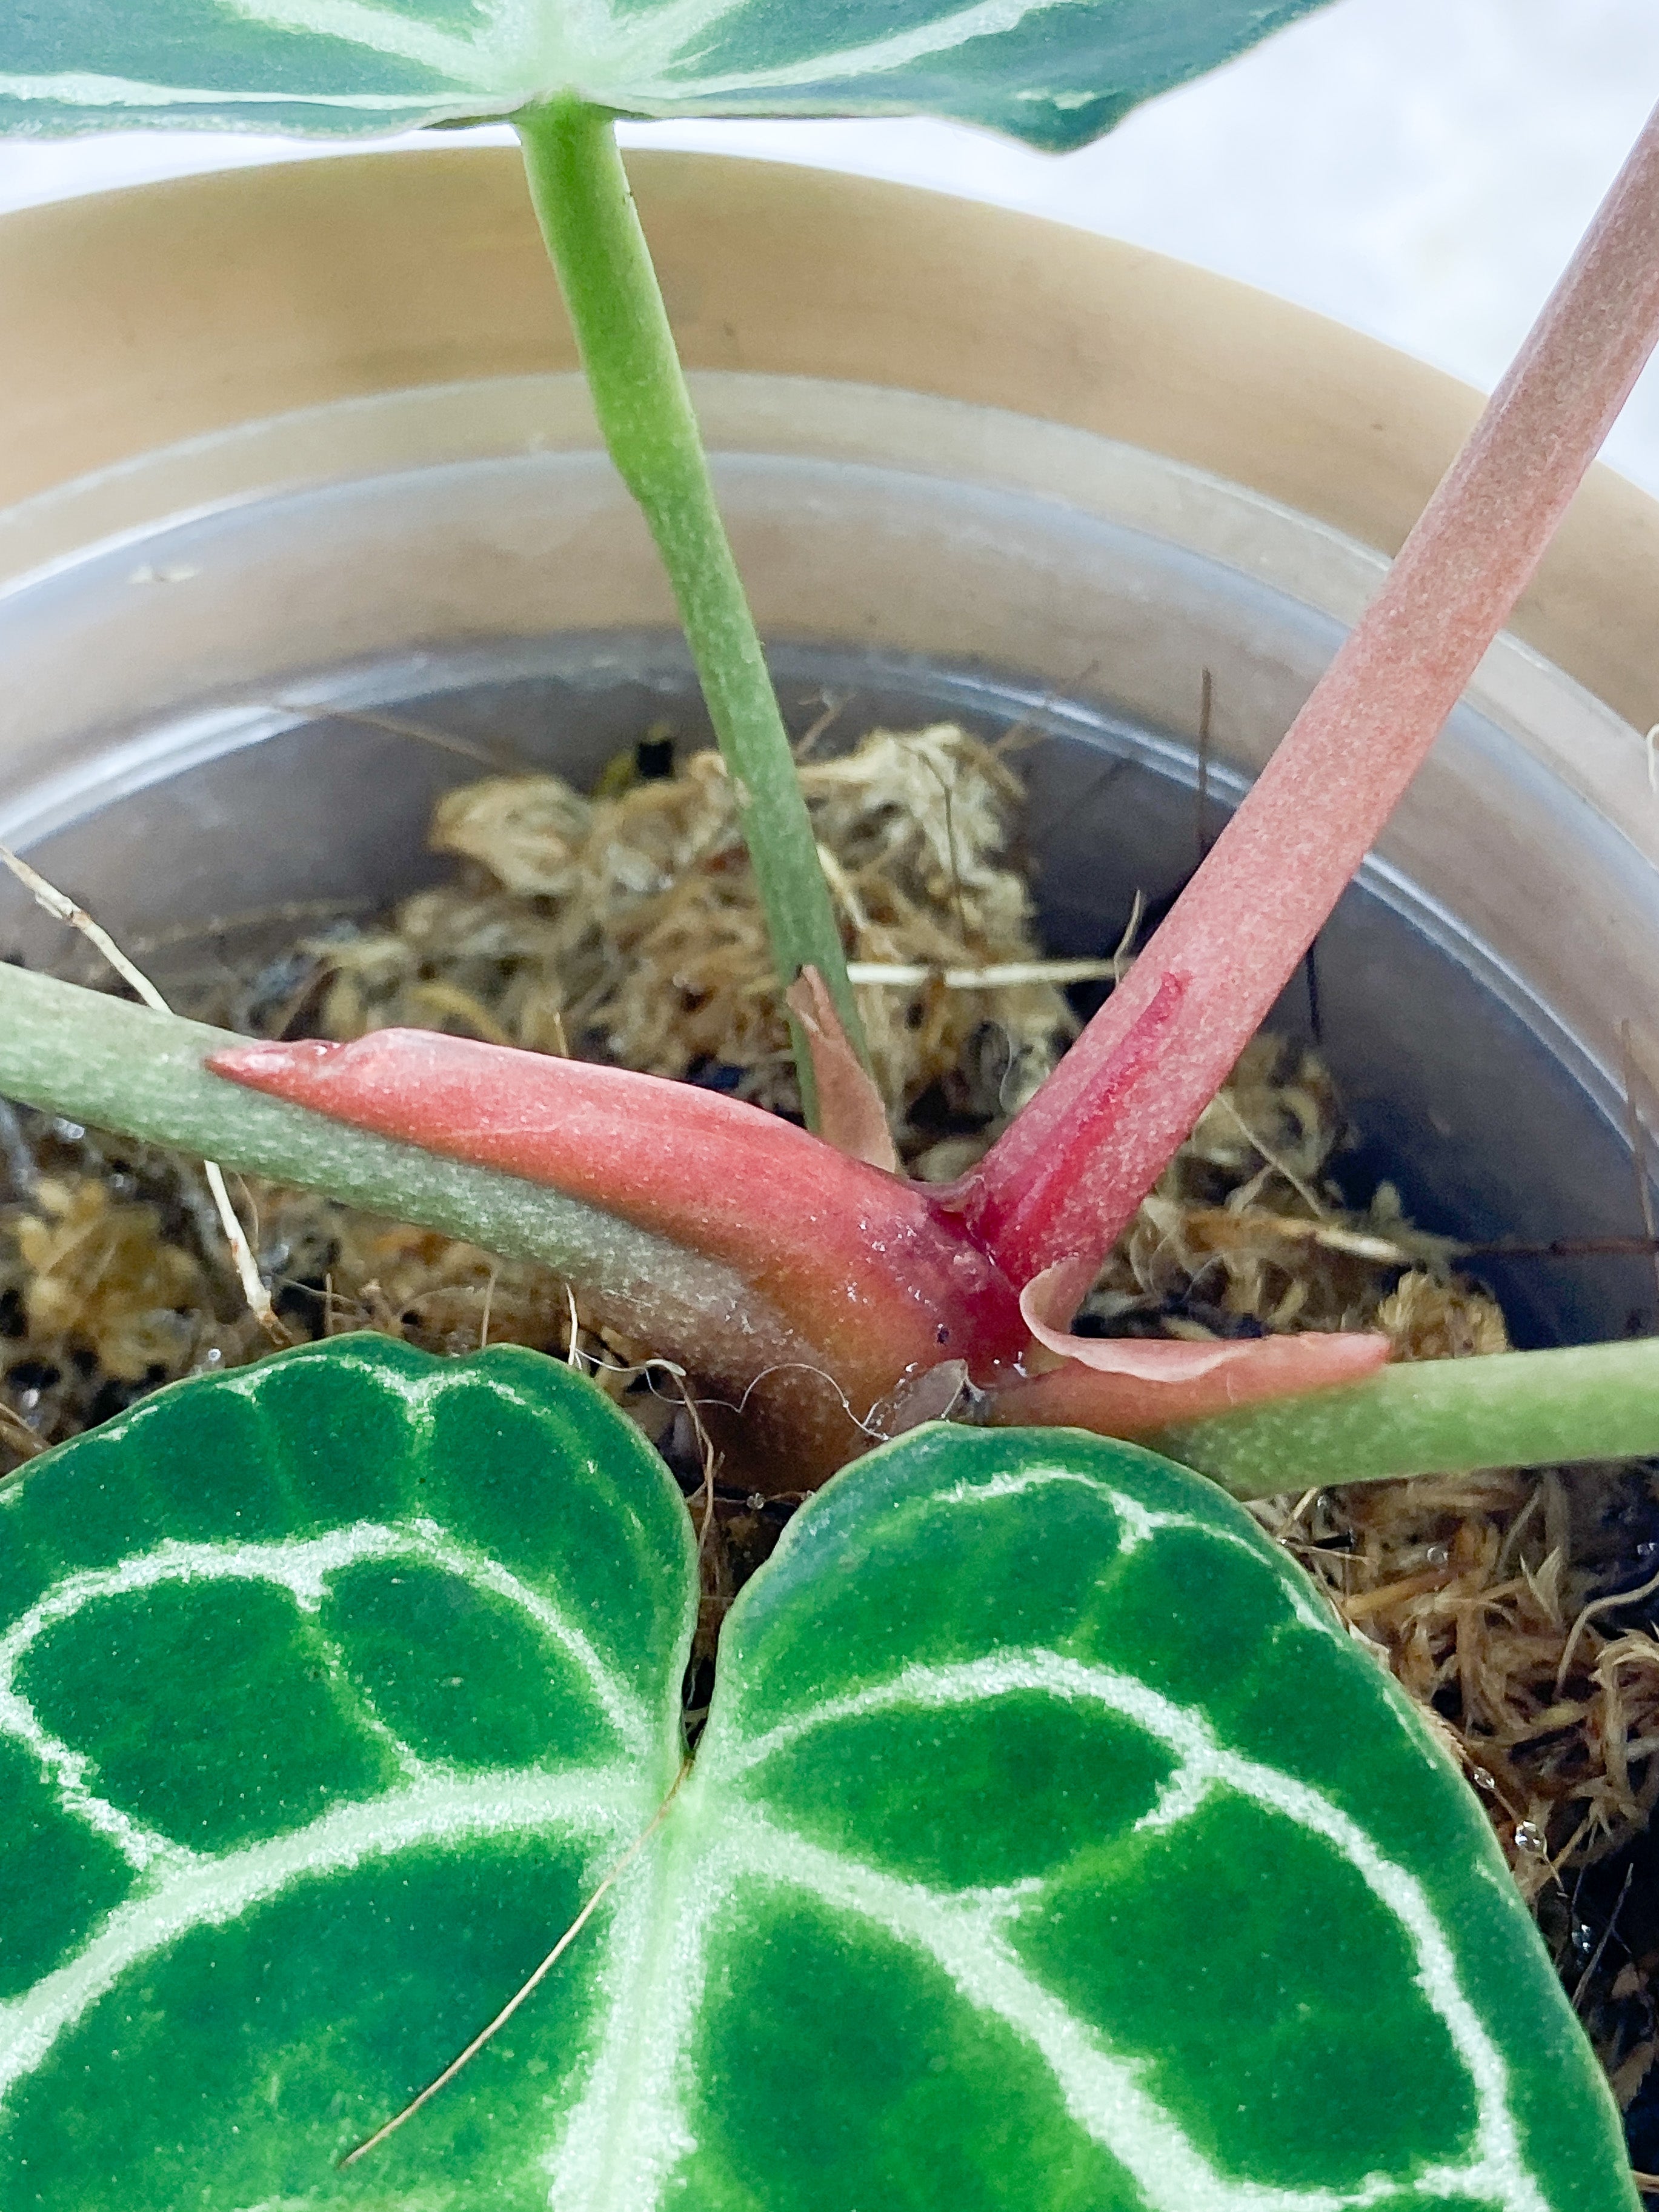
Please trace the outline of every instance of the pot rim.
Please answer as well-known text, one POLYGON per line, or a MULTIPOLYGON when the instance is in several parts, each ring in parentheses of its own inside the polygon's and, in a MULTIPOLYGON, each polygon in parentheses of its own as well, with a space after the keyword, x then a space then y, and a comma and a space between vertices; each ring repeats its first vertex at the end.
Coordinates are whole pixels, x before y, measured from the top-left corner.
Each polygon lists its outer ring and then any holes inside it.
MULTIPOLYGON (((688 367, 896 387, 1091 432, 1224 478, 1392 556, 1479 410, 1479 394, 1385 345, 1233 281, 1059 223, 920 189, 790 165, 652 149, 629 152, 629 169, 688 367)), ((386 392, 574 368, 574 350, 511 148, 449 145, 223 172, 21 210, 0 220, 0 292, 9 302, 8 401, 0 428, 0 509, 15 509, 76 479, 118 484, 124 463, 242 423, 386 392)), ((1659 714, 1659 502, 1601 466, 1588 479, 1511 629, 1640 731, 1659 714)), ((37 565, 40 534, 0 512, 0 575, 37 565)), ((131 480, 117 526, 137 527, 131 480)))

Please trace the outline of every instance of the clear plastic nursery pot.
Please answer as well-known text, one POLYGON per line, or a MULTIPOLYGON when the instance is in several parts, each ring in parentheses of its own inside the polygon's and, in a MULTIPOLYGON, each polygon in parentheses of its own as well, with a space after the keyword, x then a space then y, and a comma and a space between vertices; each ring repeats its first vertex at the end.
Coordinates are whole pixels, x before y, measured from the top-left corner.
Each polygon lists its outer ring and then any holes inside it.
MULTIPOLYGON (((434 796, 490 763, 552 764, 579 781, 664 715, 695 738, 700 711, 647 533, 603 458, 512 153, 451 149, 258 170, 26 213, 0 225, 0 281, 16 347, 0 437, 0 836, 96 908, 166 981, 292 935, 296 909, 383 902, 433 872, 422 832, 434 796)), ((645 154, 632 165, 744 569, 789 711, 803 723, 842 700, 841 730, 951 715, 989 732, 1024 724, 1030 844, 1054 951, 1109 951, 1137 890, 1164 896, 1291 718, 1474 414, 1474 396, 1364 340, 1219 280, 1062 228, 896 188, 753 164, 645 154), (1206 678, 1212 704, 1203 795, 1195 736, 1206 678)), ((1355 1182, 1393 1175, 1425 1225, 1474 1237, 1599 1238, 1641 1230, 1626 1092, 1659 1073, 1659 811, 1638 728, 1653 718, 1659 508, 1604 474, 1587 485, 1544 571, 1317 950, 1317 1017, 1305 988, 1287 994, 1280 1026, 1319 1030, 1364 1140, 1355 1182)), ((1489 1269, 1522 1341, 1614 1335, 1655 1323, 1653 1269, 1601 1257, 1489 1269)), ((73 966, 62 936, 7 884, 0 915, 6 952, 73 966)))

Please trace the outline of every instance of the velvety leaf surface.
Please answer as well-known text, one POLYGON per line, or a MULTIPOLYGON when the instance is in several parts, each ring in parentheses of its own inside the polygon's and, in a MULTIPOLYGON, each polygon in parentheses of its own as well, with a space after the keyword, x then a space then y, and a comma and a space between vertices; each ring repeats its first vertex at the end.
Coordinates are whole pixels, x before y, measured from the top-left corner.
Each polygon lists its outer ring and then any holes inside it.
POLYGON ((156 124, 356 134, 453 118, 508 115, 532 100, 564 94, 639 115, 935 113, 987 124, 1054 149, 1086 143, 1144 99, 1204 71, 1321 3, 1317 0, 22 0, 0 19, 0 129, 52 131, 156 124))
POLYGON ((55 1455, 0 1498, 0 2203, 77 2212, 276 2212, 314 2205, 546 2207, 545 2156, 604 2032, 603 1948, 583 1952, 426 2123, 345 2176, 333 2161, 423 2086, 528 1974, 661 1802, 679 1767, 678 1685, 690 1639, 694 1583, 687 1515, 659 1461, 595 1388, 538 1356, 509 1348, 444 1364, 378 1340, 355 1338, 170 1390, 55 1455))
POLYGON ((678 1705, 696 1578, 685 1514, 665 1473, 599 1392, 553 1363, 513 1350, 449 1364, 356 1338, 167 1392, 0 1492, 0 2203, 52 2212, 1631 2212, 1616 2115, 1476 1804, 1386 1677, 1245 1516, 1207 1485, 1144 1451, 1071 1432, 923 1429, 856 1463, 808 1504, 727 1620, 711 1717, 690 1778, 576 1944, 495 2041, 397 2136, 343 2172, 334 2161, 438 2073, 517 1988, 661 1804, 679 1767, 678 1705))

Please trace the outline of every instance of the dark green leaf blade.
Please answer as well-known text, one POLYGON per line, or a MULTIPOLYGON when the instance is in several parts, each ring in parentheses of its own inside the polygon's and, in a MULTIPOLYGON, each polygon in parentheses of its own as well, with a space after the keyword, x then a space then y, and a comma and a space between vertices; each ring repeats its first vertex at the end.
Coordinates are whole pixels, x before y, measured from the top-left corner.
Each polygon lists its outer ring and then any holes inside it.
POLYGON ((1222 63, 1323 0, 37 0, 0 23, 0 130, 57 131, 157 125, 356 135, 516 112, 533 101, 562 95, 641 116, 929 113, 988 125, 1053 149, 1087 143, 1140 101, 1222 63))
POLYGON ((678 1694, 696 1593, 687 1515, 659 1461, 591 1382, 516 1348, 448 1363, 358 1336, 172 1389, 41 1463, 0 1498, 0 1547, 14 1616, 0 1642, 0 1850, 30 1887, 0 1923, 0 2203, 74 2211, 174 2212, 179 2207, 546 2205, 545 2157, 562 2104, 584 2087, 607 1954, 604 1932, 477 2062, 426 2123, 344 2174, 333 2162, 426 2085, 532 1969, 659 1807, 679 1766, 678 1694))
POLYGON ((709 2008, 698 2027, 702 2085, 685 2123, 702 2147, 688 2173, 718 2203, 760 2190, 775 2212, 869 2201, 902 2212, 941 2203, 1035 2211, 1360 2204, 1632 2207, 1613 2104, 1473 1796, 1389 1680, 1243 1513, 1208 1485, 1146 1452, 1070 1432, 931 1430, 904 1439, 852 1468, 807 1507, 727 1624, 721 1683, 685 1817, 706 1824, 714 1867, 702 1879, 709 2008), (754 2129, 787 2091, 791 2126, 769 2130, 768 2169, 730 2117, 738 2094, 754 2129), (940 2079, 971 2112, 965 2151, 938 2136, 940 2079), (817 1978, 812 1997, 775 1988, 753 1961, 785 1956, 817 1978), (818 2071, 810 2054, 829 2036, 861 2076, 818 2071))

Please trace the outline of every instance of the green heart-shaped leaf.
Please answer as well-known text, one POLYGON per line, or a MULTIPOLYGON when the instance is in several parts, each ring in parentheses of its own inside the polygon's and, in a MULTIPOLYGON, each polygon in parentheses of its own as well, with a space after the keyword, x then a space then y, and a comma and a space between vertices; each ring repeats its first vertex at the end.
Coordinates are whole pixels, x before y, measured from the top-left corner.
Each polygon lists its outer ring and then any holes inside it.
POLYGON ((0 1510, 0 2203, 50 2212, 1629 2212, 1615 2113, 1478 1808, 1399 1693, 1244 1516, 1206 1484, 1146 1452, 1066 1431, 922 1431, 860 1462, 807 1505, 727 1620, 713 1711, 692 1772, 570 1951, 489 2045, 400 2132, 345 2171, 334 2162, 428 2082, 520 1986, 664 1802, 680 1770, 679 1695, 696 1589, 687 1517, 664 1470, 599 1391, 554 1364, 513 1349, 447 1364, 359 1337, 172 1390, 40 1464, 0 1510))
POLYGON ((27 0, 0 21, 0 128, 53 131, 189 125, 356 134, 464 118, 508 115, 534 100, 564 94, 643 116, 931 113, 984 123, 1054 149, 1079 145, 1109 129, 1138 102, 1216 65, 1322 0, 27 0))

